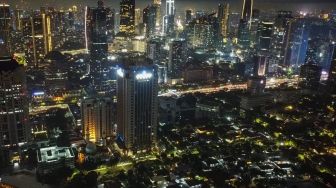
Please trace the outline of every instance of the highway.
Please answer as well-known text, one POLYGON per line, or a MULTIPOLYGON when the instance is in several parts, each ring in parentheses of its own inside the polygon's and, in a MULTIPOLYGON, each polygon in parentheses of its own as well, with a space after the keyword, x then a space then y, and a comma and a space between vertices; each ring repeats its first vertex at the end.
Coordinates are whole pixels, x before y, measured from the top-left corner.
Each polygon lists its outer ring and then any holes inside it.
MULTIPOLYGON (((217 87, 205 86, 202 88, 189 89, 185 90, 181 90, 177 91, 178 90, 171 89, 164 93, 161 93, 158 95, 162 97, 167 96, 165 97, 174 96, 180 96, 185 94, 196 93, 213 93, 221 91, 227 91, 242 90, 246 90, 247 88, 247 83, 242 83, 238 84, 225 84, 217 87)), ((286 78, 273 78, 267 79, 266 84, 266 88, 276 88, 286 83, 290 86, 294 86, 298 84, 298 79, 297 77, 295 78, 290 78, 292 79, 286 78)))

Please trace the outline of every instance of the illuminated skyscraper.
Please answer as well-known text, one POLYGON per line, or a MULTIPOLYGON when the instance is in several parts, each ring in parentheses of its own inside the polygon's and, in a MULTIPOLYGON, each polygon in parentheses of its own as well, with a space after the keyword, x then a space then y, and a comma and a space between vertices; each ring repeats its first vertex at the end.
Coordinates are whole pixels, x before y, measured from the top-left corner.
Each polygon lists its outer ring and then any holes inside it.
POLYGON ((161 11, 161 0, 153 0, 152 6, 153 5, 155 8, 156 6, 156 20, 155 24, 158 31, 159 30, 162 23, 161 19, 162 21, 161 14, 162 16, 161 11))
POLYGON ((24 143, 28 141, 30 133, 30 129, 28 123, 28 105, 26 88, 25 71, 23 66, 18 64, 18 62, 11 57, 6 49, 3 44, 0 44, 0 110, 0 123, 1 125, 0 130, 1 134, 0 139, 0 148, 8 148, 18 146, 19 143, 24 143))
POLYGON ((187 44, 186 40, 182 39, 175 39, 171 41, 170 40, 169 46, 168 67, 168 75, 170 78, 174 78, 180 76, 181 76, 181 69, 184 64, 185 66, 185 64, 187 60, 187 44))
POLYGON ((259 53, 270 55, 269 54, 271 46, 273 30, 274 23, 273 22, 269 22, 263 21, 259 24, 258 34, 259 38, 257 42, 258 42, 258 47, 259 53))
POLYGON ((192 21, 192 10, 190 9, 188 10, 186 10, 185 20, 185 24, 187 24, 192 21))
POLYGON ((141 21, 140 22, 141 18, 141 12, 139 8, 138 8, 136 9, 135 10, 135 26, 137 26, 141 21))
POLYGON ((336 51, 335 42, 333 48, 333 53, 331 65, 329 73, 329 81, 331 81, 335 83, 336 83, 336 51))
POLYGON ((52 48, 50 29, 50 27, 46 28, 46 20, 48 19, 43 19, 43 15, 39 12, 35 12, 32 16, 23 19, 23 33, 25 40, 25 46, 26 44, 25 52, 28 66, 31 67, 38 67, 39 65, 42 61, 44 57, 52 48))
POLYGON ((218 9, 218 15, 217 13, 218 20, 220 23, 221 31, 221 35, 225 38, 227 38, 229 26, 228 20, 229 21, 230 8, 228 3, 223 3, 225 4, 219 4, 218 9))
POLYGON ((165 11, 166 11, 163 22, 163 32, 166 34, 171 34, 174 30, 175 11, 175 1, 173 0, 166 0, 166 7, 165 11))
POLYGON ((242 9, 240 21, 238 31, 238 43, 241 47, 246 49, 247 48, 250 46, 250 30, 252 21, 253 9, 253 1, 255 0, 244 0, 242 9))
POLYGON ((91 58, 90 63, 90 72, 93 84, 97 86, 100 85, 103 78, 103 71, 102 62, 107 59, 108 43, 107 45, 108 25, 108 14, 110 9, 105 8, 102 1, 98 1, 98 7, 94 8, 86 7, 86 11, 85 15, 86 17, 85 24, 85 28, 86 46, 90 53, 91 58))
POLYGON ((114 125, 116 122, 115 118, 116 118, 115 114, 116 112, 114 104, 111 98, 89 98, 83 100, 81 104, 82 129, 83 133, 85 139, 92 142, 99 142, 106 139, 107 137, 111 137, 113 133, 114 125))
POLYGON ((45 54, 49 53, 52 49, 53 48, 52 39, 51 22, 51 16, 47 13, 45 8, 43 6, 41 9, 42 24, 43 34, 44 44, 44 48, 45 54))
POLYGON ((8 4, 3 4, 5 3, 1 4, 0 5, 0 44, 3 43, 7 46, 8 49, 10 49, 10 37, 11 21, 11 17, 10 8, 8 4))
POLYGON ((141 151, 150 149, 156 144, 157 138, 158 95, 158 80, 157 69, 150 59, 140 56, 135 57, 124 57, 120 68, 117 72, 118 76, 117 83, 117 129, 118 137, 125 145, 126 149, 133 151, 141 151))
POLYGON ((147 10, 143 11, 147 13, 145 14, 144 15, 144 23, 146 27, 146 36, 148 37, 153 37, 156 31, 156 23, 157 15, 156 15, 158 11, 157 10, 158 7, 151 5, 144 8, 147 10))
POLYGON ((252 27, 251 26, 253 10, 253 6, 254 0, 244 0, 243 3, 243 5, 241 15, 241 19, 247 22, 248 24, 248 28, 252 27))
POLYGON ((290 21, 292 18, 292 12, 290 11, 279 11, 276 19, 275 19, 273 36, 272 39, 272 53, 276 59, 277 63, 278 64, 283 62, 284 58, 285 51, 286 37, 288 34, 288 29, 290 21))
POLYGON ((131 35, 133 35, 135 32, 135 0, 122 0, 120 3, 120 27, 119 31, 126 34, 131 35))

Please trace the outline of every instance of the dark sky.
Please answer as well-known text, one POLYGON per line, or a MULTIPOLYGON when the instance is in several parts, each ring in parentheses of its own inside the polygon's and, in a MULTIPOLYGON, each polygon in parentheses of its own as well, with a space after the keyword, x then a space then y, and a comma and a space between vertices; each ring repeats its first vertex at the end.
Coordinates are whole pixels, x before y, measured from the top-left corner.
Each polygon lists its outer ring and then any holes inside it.
MULTIPOLYGON (((255 0, 255 7, 261 9, 270 9, 301 10, 319 10, 326 9, 324 10, 336 9, 336 0, 255 0)), ((71 5, 94 6, 96 5, 97 0, 0 0, 0 2, 7 2, 13 6, 18 5, 21 7, 37 8, 41 6, 52 6, 56 7, 69 8, 71 5)), ((182 11, 188 8, 196 9, 204 9, 211 10, 216 9, 218 3, 225 1, 223 0, 174 0, 178 11, 182 11)), ((227 0, 235 10, 241 10, 241 5, 243 0, 227 0)), ((121 0, 104 0, 105 4, 114 8, 119 9, 118 5, 121 0)), ((151 3, 151 0, 136 0, 136 6, 142 8, 147 4, 151 3)), ((161 0, 163 4, 166 0, 161 0)))

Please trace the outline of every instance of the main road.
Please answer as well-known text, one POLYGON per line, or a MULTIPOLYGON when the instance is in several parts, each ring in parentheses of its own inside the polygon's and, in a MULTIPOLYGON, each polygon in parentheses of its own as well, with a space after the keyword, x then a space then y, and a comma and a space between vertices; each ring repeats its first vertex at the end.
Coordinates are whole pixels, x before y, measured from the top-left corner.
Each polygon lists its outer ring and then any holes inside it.
MULTIPOLYGON (((211 86, 205 86, 201 88, 197 88, 181 90, 177 91, 173 89, 169 89, 167 92, 161 93, 160 92, 159 96, 168 96, 166 97, 173 96, 180 96, 185 94, 196 93, 213 93, 221 91, 229 91, 242 90, 246 90, 247 88, 247 83, 232 84, 228 83, 230 84, 225 84, 218 86, 213 87, 211 86)), ((298 82, 298 78, 296 77, 294 78, 273 78, 267 79, 266 84, 266 88, 276 88, 282 85, 283 84, 287 84, 290 86, 296 86, 298 82)))

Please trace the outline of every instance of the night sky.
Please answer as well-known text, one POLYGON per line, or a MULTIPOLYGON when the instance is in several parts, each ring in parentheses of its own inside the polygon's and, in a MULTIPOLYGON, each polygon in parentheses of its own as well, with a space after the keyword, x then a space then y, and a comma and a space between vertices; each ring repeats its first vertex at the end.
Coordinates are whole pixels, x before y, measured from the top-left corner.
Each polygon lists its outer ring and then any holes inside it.
MULTIPOLYGON (((333 8, 336 9, 336 0, 255 0, 255 7, 261 9, 274 9, 297 10, 311 11, 314 10, 329 10, 333 8)), ((61 8, 69 8, 71 5, 94 6, 96 5, 97 0, 0 0, 2 2, 7 2, 13 6, 17 5, 21 8, 37 8, 41 6, 51 6, 61 8)), ((196 9, 204 9, 211 10, 216 9, 218 3, 225 1, 223 0, 175 0, 177 11, 183 11, 188 8, 196 9)), ((226 0, 230 3, 234 10, 241 10, 241 5, 243 0, 226 0)), ((119 9, 118 3, 119 5, 120 0, 103 0, 107 6, 111 6, 116 9, 119 9)), ((136 6, 142 8, 151 2, 151 0, 136 0, 136 6)), ((163 4, 166 0, 162 0, 163 4)))

